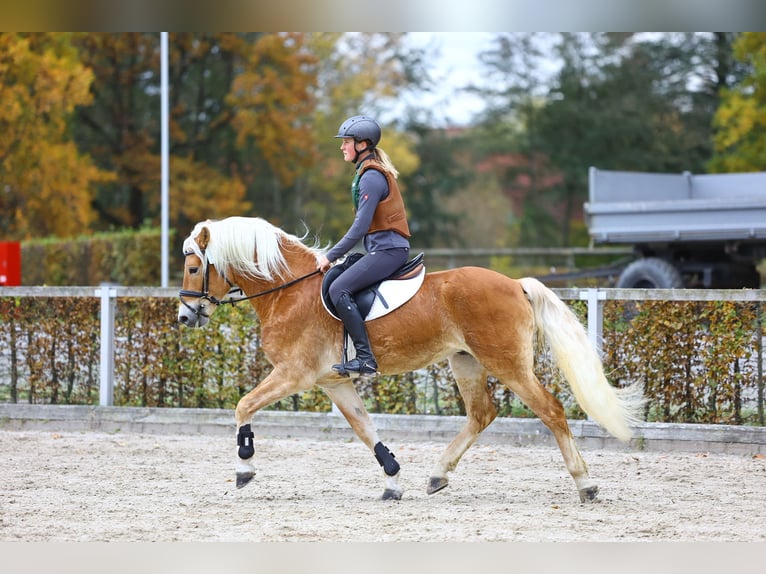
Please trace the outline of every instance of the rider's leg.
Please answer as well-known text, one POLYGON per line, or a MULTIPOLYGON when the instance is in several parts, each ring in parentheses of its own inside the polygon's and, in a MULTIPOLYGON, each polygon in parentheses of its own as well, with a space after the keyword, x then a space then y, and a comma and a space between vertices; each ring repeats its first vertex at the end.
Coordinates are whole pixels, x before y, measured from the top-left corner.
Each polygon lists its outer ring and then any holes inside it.
POLYGON ((335 304, 336 312, 343 322, 354 344, 357 356, 346 364, 333 365, 333 369, 340 372, 346 371, 357 372, 361 374, 375 374, 377 370, 377 363, 371 349, 365 324, 356 303, 351 295, 343 293, 335 304))
POLYGON ((373 284, 390 276, 407 261, 409 250, 405 249, 378 250, 367 254, 341 274, 329 288, 329 296, 337 312, 353 341, 357 356, 354 360, 332 367, 340 372, 350 371, 362 374, 371 374, 377 372, 377 363, 372 352, 364 320, 353 298, 353 294, 373 284))

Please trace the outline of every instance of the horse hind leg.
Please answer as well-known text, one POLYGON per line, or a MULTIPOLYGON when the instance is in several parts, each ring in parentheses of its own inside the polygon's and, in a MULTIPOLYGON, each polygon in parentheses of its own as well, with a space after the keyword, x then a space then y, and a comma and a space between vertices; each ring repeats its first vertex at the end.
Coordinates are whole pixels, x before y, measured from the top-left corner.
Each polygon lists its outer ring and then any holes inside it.
POLYGON ((463 455, 476 440, 481 432, 496 418, 497 412, 491 398, 487 384, 488 372, 474 357, 467 353, 459 352, 449 358, 449 363, 465 405, 466 415, 466 422, 464 426, 447 447, 432 470, 427 487, 427 493, 432 494, 444 489, 448 484, 448 472, 454 470, 463 455))
POLYGON ((565 464, 577 487, 581 502, 595 501, 598 492, 598 488, 589 476, 587 466, 576 445, 566 418, 564 409, 560 402, 542 385, 534 374, 530 372, 527 376, 516 378, 500 378, 499 380, 516 394, 540 419, 553 434, 562 454, 565 464))

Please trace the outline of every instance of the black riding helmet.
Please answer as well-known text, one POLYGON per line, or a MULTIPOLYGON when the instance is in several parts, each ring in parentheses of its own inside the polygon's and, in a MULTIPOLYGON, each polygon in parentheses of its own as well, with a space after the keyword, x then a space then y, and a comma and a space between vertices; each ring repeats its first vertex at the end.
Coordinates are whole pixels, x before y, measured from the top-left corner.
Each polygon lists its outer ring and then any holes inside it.
POLYGON ((379 124, 372 118, 368 116, 361 115, 351 117, 344 121, 339 128, 338 133, 334 138, 352 138, 358 142, 368 142, 368 146, 365 149, 357 151, 354 163, 358 160, 360 154, 367 151, 371 151, 379 142, 381 138, 381 129, 379 124))

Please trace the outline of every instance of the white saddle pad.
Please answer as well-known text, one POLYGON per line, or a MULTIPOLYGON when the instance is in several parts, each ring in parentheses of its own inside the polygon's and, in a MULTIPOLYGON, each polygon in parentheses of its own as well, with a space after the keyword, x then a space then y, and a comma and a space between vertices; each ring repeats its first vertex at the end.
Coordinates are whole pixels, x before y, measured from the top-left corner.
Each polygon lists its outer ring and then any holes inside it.
MULTIPOLYGON (((400 307, 409 300, 416 294, 423 282, 425 277, 425 266, 417 275, 411 278, 388 280, 382 282, 379 287, 379 295, 376 295, 374 302, 369 312, 365 318, 365 321, 370 321, 385 315, 400 307)), ((341 319, 329 310, 323 299, 322 304, 330 315, 339 320, 341 319)))

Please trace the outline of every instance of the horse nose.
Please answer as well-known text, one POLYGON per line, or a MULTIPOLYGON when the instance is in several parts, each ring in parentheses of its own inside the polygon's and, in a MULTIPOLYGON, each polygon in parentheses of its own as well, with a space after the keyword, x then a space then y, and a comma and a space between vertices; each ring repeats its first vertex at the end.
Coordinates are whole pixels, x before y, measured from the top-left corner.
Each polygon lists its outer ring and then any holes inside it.
POLYGON ((185 325, 188 325, 189 321, 189 317, 184 314, 181 314, 178 318, 178 322, 179 322, 185 325))

